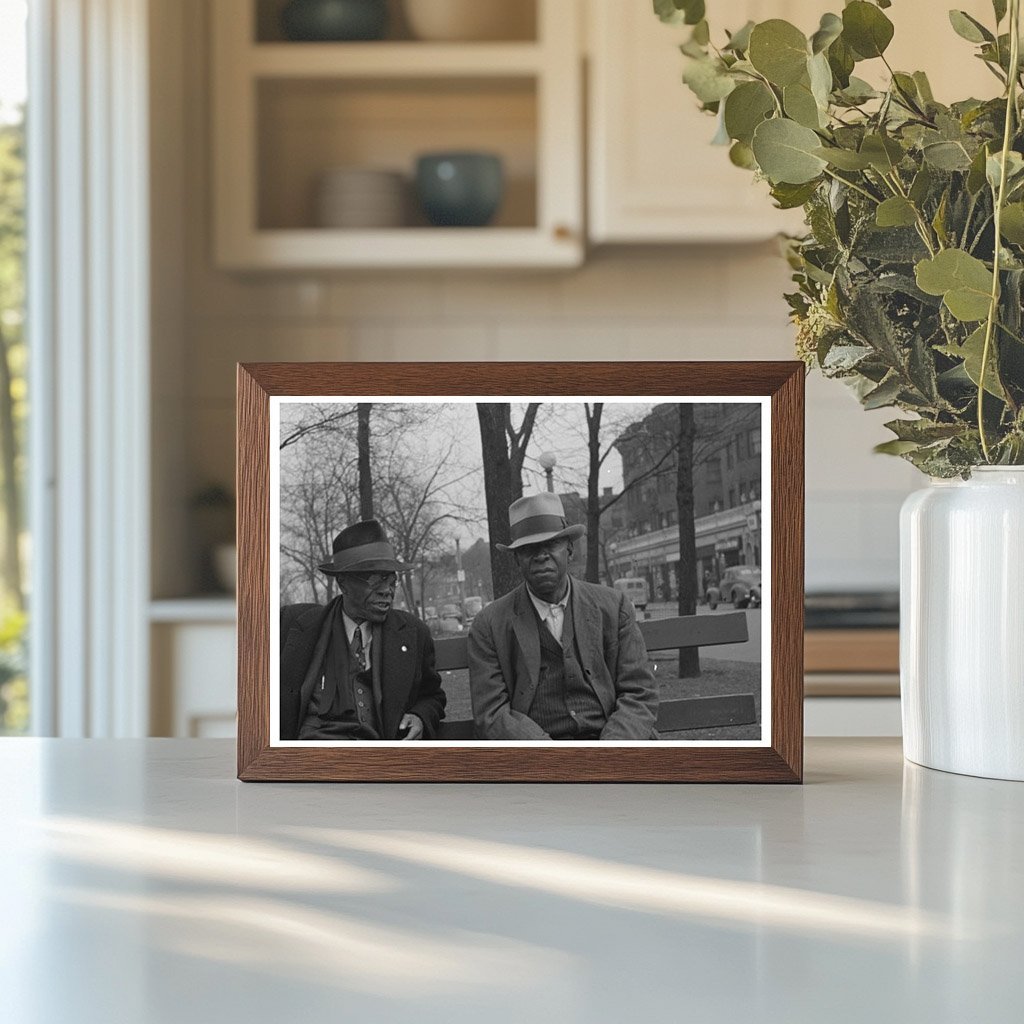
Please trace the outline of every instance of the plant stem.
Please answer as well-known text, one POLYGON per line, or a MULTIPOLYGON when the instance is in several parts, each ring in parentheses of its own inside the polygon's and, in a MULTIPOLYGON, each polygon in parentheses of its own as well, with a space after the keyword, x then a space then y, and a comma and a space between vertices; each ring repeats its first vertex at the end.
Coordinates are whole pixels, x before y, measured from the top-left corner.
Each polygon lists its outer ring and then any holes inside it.
POLYGON ((826 167, 824 173, 836 181, 850 188, 864 196, 877 206, 880 200, 860 186, 837 175, 826 167))
POLYGON ((1006 110, 998 191, 995 198, 993 271, 989 311, 986 323, 978 387, 978 414, 979 434, 985 461, 991 463, 991 454, 984 421, 984 401, 986 374, 991 353, 992 339, 998 312, 999 284, 1001 265, 1001 222, 1006 190, 1008 156, 1010 151, 1016 110, 1016 91, 1018 83, 1019 55, 1019 24, 1020 0, 1010 0, 1010 72, 1007 83, 1006 110))
MULTIPOLYGON (((922 213, 913 202, 911 202, 898 176, 898 172, 894 168, 891 175, 882 175, 883 180, 887 181, 897 194, 911 205, 917 221, 917 232, 928 250, 931 257, 936 256, 936 251, 932 243, 930 229, 922 213)), ((941 241, 936 237, 935 242, 941 246, 941 241)))

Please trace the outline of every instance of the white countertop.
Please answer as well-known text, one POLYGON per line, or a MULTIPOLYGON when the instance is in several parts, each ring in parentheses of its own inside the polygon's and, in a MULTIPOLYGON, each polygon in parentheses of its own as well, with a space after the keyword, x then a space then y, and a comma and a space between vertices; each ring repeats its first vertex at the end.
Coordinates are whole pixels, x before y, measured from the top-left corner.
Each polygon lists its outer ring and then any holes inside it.
POLYGON ((0 874, 5 892, 0 920, 0 1016, 13 1024, 313 1021, 562 1022, 928 1022, 1014 1022, 1024 1017, 1024 785, 948 775, 902 763, 898 740, 808 740, 805 786, 246 785, 235 782, 231 741, 0 740, 0 874))

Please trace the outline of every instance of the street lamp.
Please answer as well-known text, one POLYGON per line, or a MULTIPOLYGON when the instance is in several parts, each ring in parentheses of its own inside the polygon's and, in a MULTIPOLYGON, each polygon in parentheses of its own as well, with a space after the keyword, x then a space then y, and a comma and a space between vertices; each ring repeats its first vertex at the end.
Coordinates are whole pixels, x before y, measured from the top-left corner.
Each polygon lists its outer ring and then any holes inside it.
POLYGON ((548 492, 554 492, 553 474, 553 470, 557 463, 557 458, 552 452, 544 452, 538 456, 538 462, 545 471, 547 487, 548 492))

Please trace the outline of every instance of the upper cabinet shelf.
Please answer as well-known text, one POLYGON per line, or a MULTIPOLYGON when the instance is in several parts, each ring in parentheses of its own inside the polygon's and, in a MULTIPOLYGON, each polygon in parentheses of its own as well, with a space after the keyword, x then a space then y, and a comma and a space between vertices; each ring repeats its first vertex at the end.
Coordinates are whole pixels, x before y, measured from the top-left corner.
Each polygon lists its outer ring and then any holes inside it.
POLYGON ((288 77, 301 78, 349 76, 364 77, 402 78, 422 76, 535 76, 545 71, 545 51, 535 43, 430 43, 411 41, 366 43, 288 43, 260 44, 250 47, 247 62, 252 74, 257 77, 288 77))
POLYGON ((582 68, 578 4, 564 0, 501 0, 505 4, 521 4, 528 30, 497 41, 435 42, 413 40, 401 19, 392 17, 393 37, 371 42, 302 42, 282 40, 278 0, 219 0, 212 5, 214 106, 211 126, 214 167, 213 242, 217 264, 230 269, 381 267, 572 267, 582 262, 584 248, 582 126, 582 68), (436 226, 441 218, 416 186, 416 167, 421 155, 485 153, 467 173, 458 161, 446 161, 437 171, 442 181, 480 172, 480 165, 496 157, 502 173, 497 208, 484 227, 436 226))

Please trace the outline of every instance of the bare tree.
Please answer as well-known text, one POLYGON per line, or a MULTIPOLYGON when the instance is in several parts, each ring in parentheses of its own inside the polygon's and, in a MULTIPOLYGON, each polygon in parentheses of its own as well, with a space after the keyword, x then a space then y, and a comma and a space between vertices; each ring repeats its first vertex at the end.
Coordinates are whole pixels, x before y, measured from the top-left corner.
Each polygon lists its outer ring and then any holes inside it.
POLYGON ((359 403, 357 407, 358 428, 357 433, 358 463, 360 507, 360 520, 369 520, 374 518, 373 484, 370 451, 370 429, 371 403, 359 403))
POLYGON ((281 450, 295 444, 312 433, 336 431, 347 418, 357 414, 357 408, 353 406, 342 406, 323 404, 314 404, 304 407, 302 416, 289 429, 278 445, 281 450))
MULTIPOLYGON (((676 454, 676 495, 679 545, 678 612, 680 616, 696 614, 697 601, 696 560, 696 531, 694 501, 694 443, 696 430, 693 403, 678 403, 676 454), (690 571, 685 570, 685 566, 691 567, 690 571)), ((694 646, 678 649, 679 678, 692 678, 700 675, 699 649, 694 646)))
POLYGON ((511 403, 478 403, 477 411, 480 428, 483 459, 485 493, 491 552, 492 579, 495 599, 518 586, 519 578, 513 557, 496 549, 498 543, 509 543, 508 507, 523 494, 522 471, 526 453, 536 420, 539 403, 531 403, 527 406, 520 428, 513 427, 511 403))

